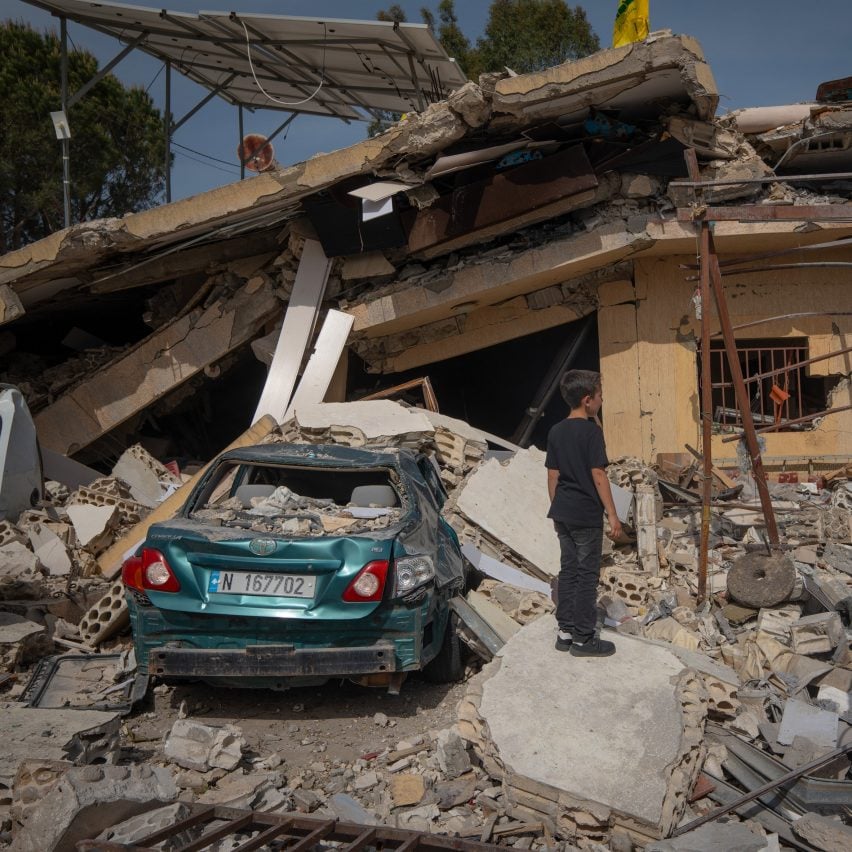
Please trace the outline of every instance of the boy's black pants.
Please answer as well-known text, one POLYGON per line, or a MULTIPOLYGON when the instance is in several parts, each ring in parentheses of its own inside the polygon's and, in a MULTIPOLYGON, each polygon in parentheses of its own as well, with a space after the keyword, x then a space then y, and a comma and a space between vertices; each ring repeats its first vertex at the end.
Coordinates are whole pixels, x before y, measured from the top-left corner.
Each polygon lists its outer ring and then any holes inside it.
POLYGON ((561 569, 559 574, 556 618, 560 630, 569 632, 575 642, 584 643, 594 636, 597 619, 597 589, 600 575, 602 544, 602 527, 571 528, 558 521, 553 521, 560 542, 561 558, 561 569))

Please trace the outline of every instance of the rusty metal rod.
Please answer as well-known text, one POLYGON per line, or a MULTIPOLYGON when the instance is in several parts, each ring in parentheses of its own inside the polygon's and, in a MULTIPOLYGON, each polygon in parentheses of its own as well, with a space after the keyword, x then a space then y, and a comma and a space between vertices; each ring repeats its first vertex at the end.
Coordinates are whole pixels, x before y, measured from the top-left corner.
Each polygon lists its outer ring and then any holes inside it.
POLYGON ((817 180, 821 181, 852 178, 852 172, 842 172, 821 174, 780 176, 775 175, 766 177, 756 178, 729 179, 705 181, 698 181, 694 180, 684 181, 680 180, 671 182, 668 186, 689 187, 697 188, 746 184, 756 184, 809 181, 817 180))
POLYGON ((752 469, 764 516, 770 547, 777 548, 780 543, 778 531, 751 412, 748 394, 744 381, 724 291, 724 285, 719 267, 712 233, 708 235, 709 243, 709 259, 710 275, 716 302, 718 316, 723 335, 728 362, 734 386, 735 394, 743 423, 747 446, 752 465, 752 469))
MULTIPOLYGON (((709 264, 710 242, 710 226, 706 221, 699 224, 699 257, 701 312, 701 409, 703 463, 702 484, 702 498, 697 595, 699 604, 705 600, 706 594, 709 553, 709 542, 711 519, 712 485, 712 398, 710 348, 710 279, 709 264)), ((686 164, 690 175, 696 181, 700 175, 695 149, 690 148, 685 151, 686 164)))
MULTIPOLYGON (((829 317, 846 316, 852 316, 852 312, 824 311, 815 311, 811 312, 801 312, 774 316, 732 326, 732 331, 737 331, 773 322, 791 319, 831 316, 829 317)), ((718 337, 722 335, 721 331, 712 333, 711 337, 718 337)))
MULTIPOLYGON (((720 273, 724 276, 728 276, 757 273, 785 269, 817 269, 830 268, 845 269, 852 268, 852 262, 832 261, 826 261, 822 262, 814 262, 810 263, 806 262, 783 264, 769 264, 761 266, 739 268, 731 269, 720 273)), ((698 280, 698 276, 687 276, 685 280, 690 281, 698 280)))
POLYGON ((745 794, 733 802, 687 824, 679 827, 668 836, 676 837, 693 830, 704 824, 715 820, 735 810, 745 804, 757 798, 830 763, 842 756, 852 751, 852 742, 791 771, 745 794))
MULTIPOLYGON (((791 425, 795 425, 807 422, 831 414, 849 410, 852 410, 852 405, 847 405, 826 410, 798 418, 756 429, 756 434, 761 434, 776 431, 791 425)), ((741 433, 723 437, 722 442, 730 442, 740 439, 741 433)))
MULTIPOLYGON (((844 247, 852 244, 852 237, 848 237, 820 243, 814 243, 766 252, 750 254, 719 261, 721 267, 725 268, 735 265, 769 259, 799 252, 806 252, 844 247)), ((699 263, 686 263, 678 265, 683 269, 699 270, 699 263)))
POLYGON ((711 206, 694 209, 690 208, 678 208, 676 214, 677 221, 728 221, 751 222, 776 221, 811 221, 815 220, 836 221, 852 221, 852 203, 833 205, 764 205, 756 204, 725 207, 719 206, 711 206))
POLYGON ((852 352, 852 346, 833 351, 826 354, 807 359, 790 365, 750 376, 744 380, 745 384, 749 383, 776 375, 789 372, 797 368, 805 366, 834 357, 852 352))

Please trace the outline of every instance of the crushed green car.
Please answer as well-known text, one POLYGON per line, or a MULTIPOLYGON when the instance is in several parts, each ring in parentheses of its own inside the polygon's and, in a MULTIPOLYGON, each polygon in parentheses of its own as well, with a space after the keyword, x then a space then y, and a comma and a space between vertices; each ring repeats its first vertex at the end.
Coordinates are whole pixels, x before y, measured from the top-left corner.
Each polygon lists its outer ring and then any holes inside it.
POLYGON ((367 450, 334 445, 267 444, 231 451, 221 455, 199 482, 176 518, 150 526, 146 540, 122 568, 140 673, 167 678, 192 678, 229 686, 277 688, 320 684, 331 678, 349 678, 361 683, 398 689, 406 673, 419 670, 435 681, 456 681, 462 674, 461 650, 449 601, 464 590, 467 568, 455 532, 440 514, 446 495, 432 459, 405 449, 367 450))

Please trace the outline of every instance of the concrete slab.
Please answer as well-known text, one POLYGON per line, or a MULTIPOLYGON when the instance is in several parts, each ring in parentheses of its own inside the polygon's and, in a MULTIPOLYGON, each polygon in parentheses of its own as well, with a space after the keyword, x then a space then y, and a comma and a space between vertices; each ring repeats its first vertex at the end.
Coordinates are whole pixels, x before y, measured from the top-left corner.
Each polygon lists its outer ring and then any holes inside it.
POLYGON ((390 400, 372 400, 368 401, 339 403, 322 403, 297 407, 294 413, 295 419, 302 430, 321 431, 337 426, 358 430, 368 442, 379 438, 409 435, 418 433, 431 434, 434 430, 431 423, 422 412, 410 409, 390 400))
POLYGON ((19 765, 24 760, 68 760, 78 764, 85 764, 97 759, 110 760, 118 750, 118 735, 120 716, 116 713, 74 709, 36 709, 14 702, 1 702, 0 707, 0 739, 5 744, 0 757, 0 785, 11 786, 19 765))
POLYGON ((601 806, 611 811, 616 825, 641 826, 648 836, 663 837, 676 822, 696 772, 706 708, 703 687, 693 685, 697 677, 674 655, 664 648, 618 634, 606 634, 618 646, 615 656, 601 659, 581 659, 554 649, 555 622, 549 615, 526 625, 509 640, 501 652, 499 670, 485 682, 478 712, 488 728, 497 759, 506 767, 508 784, 529 791, 535 785, 537 794, 562 805, 564 796, 587 804, 586 809, 599 815, 601 806), (530 721, 535 725, 536 737, 530 737, 530 721))
POLYGON ((545 454, 535 448, 518 452, 507 464, 491 458, 473 474, 459 496, 456 507, 466 518, 536 567, 544 577, 556 576, 559 571, 559 544, 552 522, 547 517, 549 506, 545 454))

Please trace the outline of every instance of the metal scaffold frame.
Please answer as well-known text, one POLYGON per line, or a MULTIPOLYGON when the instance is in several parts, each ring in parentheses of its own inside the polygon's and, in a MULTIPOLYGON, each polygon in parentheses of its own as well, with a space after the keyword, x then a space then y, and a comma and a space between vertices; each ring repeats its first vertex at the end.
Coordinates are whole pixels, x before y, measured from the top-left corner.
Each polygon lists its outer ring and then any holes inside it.
MULTIPOLYGON (((724 442, 745 440, 766 527, 769 555, 781 554, 782 547, 757 435, 851 409, 852 406, 841 406, 760 428, 755 427, 748 392, 737 352, 734 332, 746 326, 732 326, 725 295, 723 275, 766 271, 777 267, 757 263, 789 252, 787 250, 719 262, 713 234, 714 223, 720 221, 756 222, 761 221, 852 221, 852 204, 816 205, 778 205, 770 204, 711 207, 703 203, 702 194, 704 189, 736 183, 802 182, 829 179, 850 179, 852 173, 824 175, 802 175, 753 179, 749 181, 701 181, 696 152, 691 148, 684 153, 690 180, 673 182, 672 186, 691 187, 695 194, 692 208, 678 209, 678 220, 695 222, 698 234, 698 274, 701 311, 701 393, 702 455, 703 460, 701 525, 699 550, 698 601, 706 600, 713 468, 712 453, 712 433, 713 419, 710 348, 711 336, 723 337, 726 358, 744 432, 722 438, 724 442), (720 332, 711 333, 711 290, 720 328, 720 332), (758 264, 737 269, 739 263, 758 264)), ((749 382, 849 352, 852 348, 846 347, 749 378, 749 382)), ((852 241, 848 238, 812 246, 805 249, 849 247, 852 241)), ((814 268, 814 263, 783 263, 783 268, 814 268)), ((774 321, 780 317, 769 317, 746 325, 751 326, 774 321)), ((826 316, 825 312, 810 312, 811 316, 826 316)))

